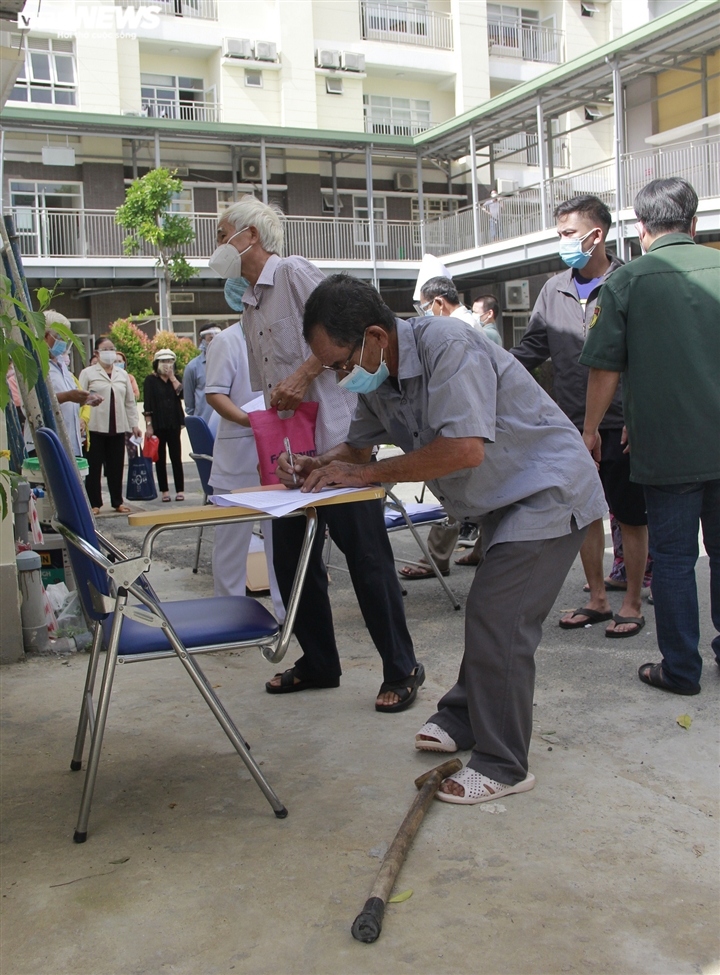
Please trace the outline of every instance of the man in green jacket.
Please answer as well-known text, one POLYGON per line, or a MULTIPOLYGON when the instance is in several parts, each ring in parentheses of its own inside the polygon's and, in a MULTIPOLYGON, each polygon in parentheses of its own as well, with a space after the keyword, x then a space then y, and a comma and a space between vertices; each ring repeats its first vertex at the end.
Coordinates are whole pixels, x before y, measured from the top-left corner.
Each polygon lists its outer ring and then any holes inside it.
MULTIPOLYGON (((584 433, 585 443, 597 458, 600 444, 599 426, 623 374, 624 407, 630 447, 631 479, 645 488, 651 554, 654 559, 653 589, 658 643, 663 661, 641 665, 638 672, 641 681, 657 688, 685 695, 699 694, 702 660, 699 651, 699 617, 695 571, 700 523, 710 564, 712 621, 720 634, 720 380, 720 252, 694 243, 698 195, 686 180, 675 178, 654 180, 640 191, 634 202, 638 235, 645 256, 616 270, 601 290, 580 361, 590 367, 584 433)), ((716 660, 720 665, 720 635, 711 641, 716 660)))

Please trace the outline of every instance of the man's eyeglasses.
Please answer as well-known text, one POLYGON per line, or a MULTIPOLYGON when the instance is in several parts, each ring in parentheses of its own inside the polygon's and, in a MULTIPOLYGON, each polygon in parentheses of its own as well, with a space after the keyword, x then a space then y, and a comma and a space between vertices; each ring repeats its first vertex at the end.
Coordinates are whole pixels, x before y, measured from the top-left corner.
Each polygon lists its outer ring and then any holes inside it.
POLYGON ((419 315, 425 316, 434 303, 439 298, 446 297, 447 293, 438 295, 425 302, 415 302, 414 306, 419 315))
POLYGON ((353 346, 349 355, 344 364, 340 365, 335 364, 327 365, 323 364, 322 367, 324 370, 328 370, 336 372, 350 372, 351 370, 350 361, 361 344, 363 340, 359 339, 353 346))

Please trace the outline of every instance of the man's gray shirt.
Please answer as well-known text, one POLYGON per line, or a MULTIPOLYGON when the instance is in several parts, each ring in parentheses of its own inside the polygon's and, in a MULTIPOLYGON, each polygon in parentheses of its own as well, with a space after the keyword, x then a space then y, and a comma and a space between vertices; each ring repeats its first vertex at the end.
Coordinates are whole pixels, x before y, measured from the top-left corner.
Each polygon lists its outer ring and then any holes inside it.
POLYGON ((206 351, 202 350, 200 354, 188 362, 183 374, 183 395, 186 415, 199 416, 209 423, 214 411, 211 406, 207 404, 205 388, 206 382, 206 351))
MULTIPOLYGON (((527 329, 519 344, 509 351, 530 371, 551 358, 554 372, 553 394, 559 406, 579 430, 583 429, 589 369, 579 362, 589 325, 595 309, 601 285, 592 291, 584 304, 580 301, 573 279, 572 268, 549 279, 543 287, 532 311, 527 329)), ((623 427, 622 391, 620 385, 599 429, 619 429, 623 427)), ((613 271, 624 263, 610 254, 611 265, 603 279, 603 283, 613 271)))
POLYGON ((425 446, 439 436, 451 438, 479 437, 485 440, 485 458, 478 467, 464 469, 427 483, 455 518, 482 520, 490 543, 521 541, 558 537, 570 532, 573 516, 580 529, 605 515, 607 507, 595 465, 576 428, 513 356, 453 318, 396 319, 399 354, 398 380, 387 379, 376 392, 360 395, 347 440, 353 448, 391 442, 407 453, 425 446))

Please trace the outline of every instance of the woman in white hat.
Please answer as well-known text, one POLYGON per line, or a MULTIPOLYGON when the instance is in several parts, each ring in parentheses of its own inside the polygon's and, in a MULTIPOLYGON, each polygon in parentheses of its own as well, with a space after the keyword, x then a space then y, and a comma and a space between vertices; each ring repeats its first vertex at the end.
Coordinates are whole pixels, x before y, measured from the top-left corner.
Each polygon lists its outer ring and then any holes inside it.
POLYGON ((183 394, 182 382, 175 376, 176 354, 171 350, 166 348, 156 351, 153 362, 153 373, 147 376, 144 383, 144 414, 148 436, 157 435, 159 442, 159 449, 156 471, 163 502, 170 502, 170 497, 166 465, 166 446, 170 456, 177 501, 184 501, 184 475, 181 448, 181 431, 184 424, 184 412, 181 401, 183 394))

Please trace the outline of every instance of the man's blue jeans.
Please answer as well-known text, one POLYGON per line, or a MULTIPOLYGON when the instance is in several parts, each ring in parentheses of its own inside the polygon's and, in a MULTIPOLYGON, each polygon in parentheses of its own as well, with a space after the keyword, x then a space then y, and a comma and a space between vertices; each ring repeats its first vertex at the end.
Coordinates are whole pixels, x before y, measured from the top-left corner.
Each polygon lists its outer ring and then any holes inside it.
MULTIPOLYGON (((703 541, 709 557, 711 585, 711 611, 714 628, 720 633, 720 480, 658 486, 644 486, 647 508, 650 554, 654 561, 652 588, 654 601, 658 644, 663 657, 663 672, 665 680, 676 687, 692 688, 699 684, 703 662, 699 652, 699 615, 695 569, 699 553, 698 538, 700 523, 703 530, 703 541)), ((720 635, 711 642, 716 657, 720 662, 720 635)))

